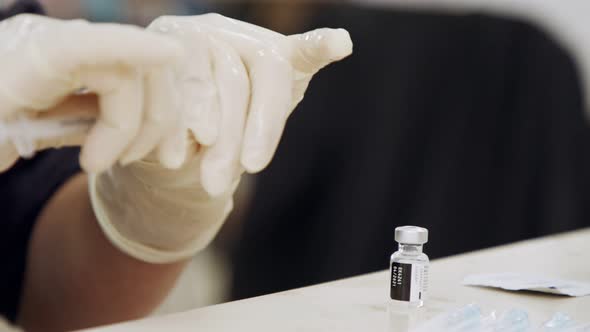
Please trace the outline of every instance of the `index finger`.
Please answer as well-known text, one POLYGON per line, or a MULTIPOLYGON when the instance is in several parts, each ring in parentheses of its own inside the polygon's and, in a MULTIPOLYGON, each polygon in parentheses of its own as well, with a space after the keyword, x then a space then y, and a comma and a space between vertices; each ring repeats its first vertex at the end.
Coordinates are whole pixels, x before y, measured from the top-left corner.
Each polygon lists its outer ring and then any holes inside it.
POLYGON ((294 47, 292 55, 291 62, 294 68, 300 71, 308 73, 315 73, 332 62, 338 61, 352 54, 353 46, 349 33, 343 29, 335 29, 323 28, 304 33, 304 34, 293 35, 288 37, 294 47))
POLYGON ((89 71, 85 73, 84 82, 92 91, 96 91, 99 99, 99 105, 100 111, 96 123, 90 131, 82 150, 80 161, 83 168, 87 171, 94 173, 99 173, 107 169, 116 162, 135 137, 139 131, 142 118, 143 94, 143 80, 140 72, 133 70, 127 71, 113 71, 109 72, 99 71, 89 71))

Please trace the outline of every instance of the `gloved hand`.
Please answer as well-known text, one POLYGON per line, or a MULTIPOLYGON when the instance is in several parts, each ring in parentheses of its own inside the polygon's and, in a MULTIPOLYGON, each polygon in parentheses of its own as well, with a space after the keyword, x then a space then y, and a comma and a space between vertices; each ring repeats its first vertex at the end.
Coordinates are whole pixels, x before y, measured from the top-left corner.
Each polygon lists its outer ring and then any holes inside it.
MULTIPOLYGON (((183 43, 188 52, 187 63, 177 65, 176 76, 183 95, 184 103, 182 113, 184 125, 200 145, 204 146, 201 180, 207 192, 215 196, 227 190, 236 174, 244 168, 250 172, 258 172, 267 166, 274 154, 289 115, 302 99, 312 77, 322 68, 351 54, 352 44, 348 32, 341 29, 320 29, 300 35, 287 36, 253 25, 214 14, 186 17, 163 16, 155 20, 147 29, 168 35, 183 43)), ((175 159, 180 164, 186 159, 185 152, 189 137, 183 132, 171 138, 166 145, 179 147, 175 159)))
POLYGON ((99 223, 107 236, 116 246, 133 257, 151 263, 166 263, 188 258, 206 246, 216 234, 234 205, 232 198, 243 170, 258 171, 265 167, 271 159, 289 114, 301 100, 311 78, 322 67, 351 53, 352 43, 347 32, 343 30, 320 29, 306 34, 288 37, 256 26, 228 19, 218 15, 205 15, 190 17, 164 17, 156 20, 148 29, 161 32, 180 41, 188 51, 187 62, 178 64, 175 75, 183 100, 181 127, 177 134, 164 140, 163 147, 176 148, 175 159, 180 169, 167 169, 151 158, 125 166, 115 165, 110 171, 90 177, 90 189, 93 206, 99 223))
MULTIPOLYGON (((239 183, 239 177, 235 178, 230 188, 213 198, 203 189, 199 176, 201 161, 200 155, 190 154, 189 160, 178 169, 167 169, 154 159, 147 158, 127 166, 115 165, 108 171, 99 175, 89 175, 89 189, 93 208, 99 224, 112 243, 122 251, 137 259, 154 264, 173 262, 188 258, 205 247, 215 236, 233 207, 233 195, 239 183)), ((197 147, 193 145, 190 150, 196 151, 197 147)))
MULTIPOLYGON (((163 36, 134 27, 115 24, 92 24, 83 20, 65 21, 35 15, 23 14, 0 22, 0 120, 5 132, 12 125, 52 119, 67 119, 71 113, 97 119, 86 138, 86 132, 73 132, 68 135, 45 141, 26 142, 27 130, 21 127, 12 139, 0 136, 0 171, 10 167, 18 158, 19 154, 29 154, 42 149, 67 145, 83 145, 81 164, 87 171, 98 172, 105 170, 117 161, 128 163, 142 158, 154 149, 166 133, 176 125, 177 116, 171 70, 165 69, 184 55, 184 49, 176 42, 163 36), (96 95, 77 96, 76 92, 83 88, 96 95)), ((164 157, 161 162, 171 164, 164 157)), ((61 123, 67 128, 67 120, 61 123)))

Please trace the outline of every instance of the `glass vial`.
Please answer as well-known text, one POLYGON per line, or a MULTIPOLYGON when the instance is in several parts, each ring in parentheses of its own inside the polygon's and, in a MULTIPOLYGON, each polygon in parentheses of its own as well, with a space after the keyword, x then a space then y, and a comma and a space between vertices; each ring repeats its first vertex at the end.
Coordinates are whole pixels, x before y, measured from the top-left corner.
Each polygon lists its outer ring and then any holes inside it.
POLYGON ((395 229, 395 240, 399 245, 399 249, 391 255, 390 262, 390 298, 396 305, 411 307, 422 307, 426 298, 428 289, 428 281, 429 259, 427 255, 423 253, 423 246, 428 240, 428 230, 424 228, 413 226, 403 226, 395 229))

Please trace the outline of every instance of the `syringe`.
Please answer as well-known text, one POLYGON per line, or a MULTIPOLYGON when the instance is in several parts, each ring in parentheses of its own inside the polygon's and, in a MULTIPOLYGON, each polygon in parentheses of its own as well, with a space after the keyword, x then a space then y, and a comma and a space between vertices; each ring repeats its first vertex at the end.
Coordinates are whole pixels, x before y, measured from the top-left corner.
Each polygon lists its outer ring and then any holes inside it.
POLYGON ((69 136, 80 134, 87 134, 95 122, 96 118, 89 116, 71 115, 67 116, 40 118, 34 118, 23 115, 19 115, 9 121, 0 121, 0 145, 8 142, 13 144, 21 157, 26 158, 30 158, 34 156, 37 149, 37 144, 42 141, 56 139, 60 137, 69 136))

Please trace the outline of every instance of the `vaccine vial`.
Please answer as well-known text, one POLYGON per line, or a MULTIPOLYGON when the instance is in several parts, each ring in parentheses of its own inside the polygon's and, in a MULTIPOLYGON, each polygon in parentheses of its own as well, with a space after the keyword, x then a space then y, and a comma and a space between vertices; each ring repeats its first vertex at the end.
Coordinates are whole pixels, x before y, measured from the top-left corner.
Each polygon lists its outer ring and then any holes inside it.
POLYGON ((399 249, 391 255, 390 262, 390 297, 393 303, 400 306, 409 307, 422 307, 426 298, 428 289, 428 281, 429 259, 427 255, 423 253, 423 246, 428 240, 428 230, 424 228, 413 226, 404 226, 395 228, 395 240, 399 245, 399 249))

